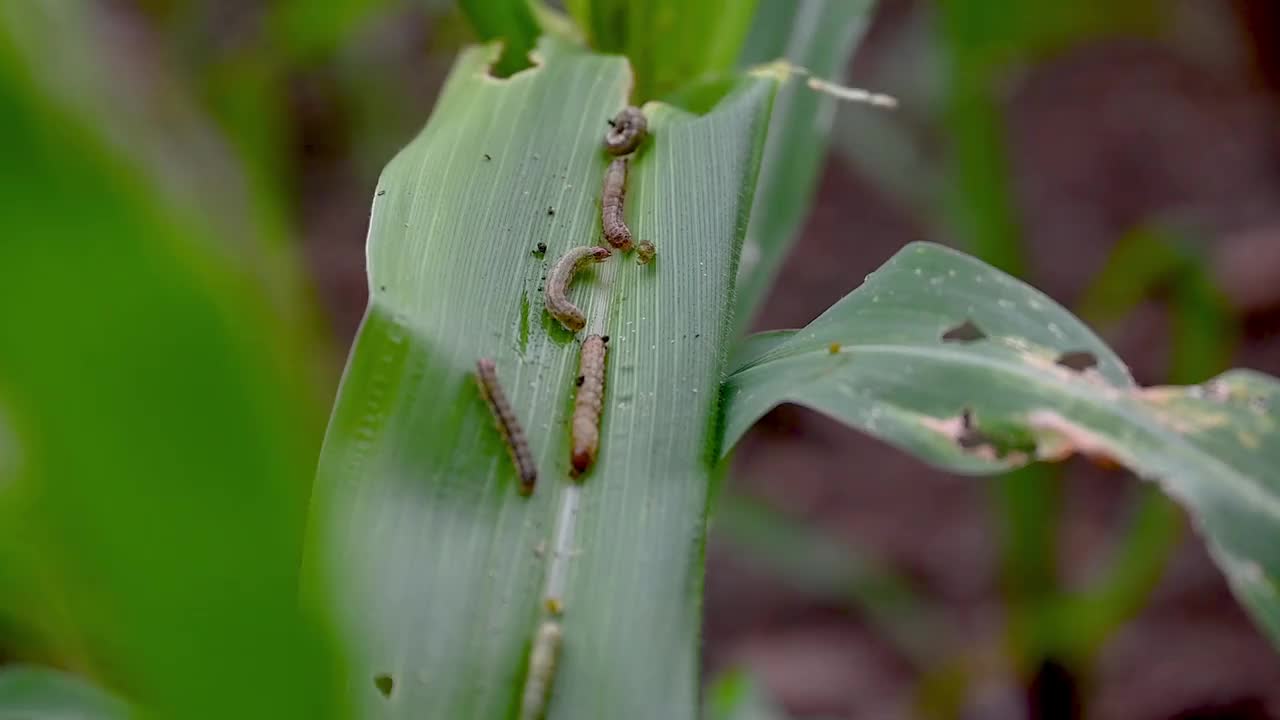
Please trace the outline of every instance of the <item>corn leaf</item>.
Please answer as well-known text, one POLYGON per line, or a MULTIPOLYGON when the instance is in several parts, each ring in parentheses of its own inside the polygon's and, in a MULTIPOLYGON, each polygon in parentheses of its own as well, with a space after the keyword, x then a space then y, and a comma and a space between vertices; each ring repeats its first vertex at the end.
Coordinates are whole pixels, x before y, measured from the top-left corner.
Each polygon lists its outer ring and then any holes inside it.
POLYGON ((699 118, 656 103, 645 106, 652 135, 631 163, 626 209, 635 238, 654 241, 658 258, 647 267, 620 253, 580 275, 570 294, 589 317, 587 331, 611 336, 600 457, 580 486, 569 479, 568 421, 578 363, 578 342, 542 310, 547 268, 568 248, 600 242, 599 198, 608 158, 601 145, 607 122, 628 100, 629 69, 622 58, 587 54, 544 40, 537 53, 541 65, 500 81, 486 73, 496 50, 475 48, 460 56, 426 129, 387 166, 375 192, 368 247, 371 301, 348 364, 322 453, 312 512, 311 559, 339 599, 345 636, 356 651, 346 689, 363 718, 513 718, 518 711, 531 639, 550 591, 563 603, 564 645, 550 703, 550 718, 690 718, 696 713, 704 516, 714 462, 716 393, 730 336, 730 291, 778 74, 767 70, 745 75, 717 109, 699 118), (518 495, 515 472, 471 373, 479 357, 493 358, 516 415, 522 420, 541 477, 531 498, 518 495))
POLYGON ((1280 638, 1280 481, 1273 470, 1280 461, 1280 434, 1275 417, 1280 410, 1280 384, 1273 377, 1236 369, 1198 386, 1139 388, 1121 361, 1083 324, 1039 292, 981 262, 942 247, 921 243, 907 247, 809 326, 788 337, 776 333, 756 346, 757 353, 741 356, 726 385, 726 449, 765 411, 783 402, 801 403, 881 438, 939 467, 966 473, 991 473, 1039 459, 1056 460, 1077 452, 1103 462, 1116 462, 1153 481, 1189 510, 1236 593, 1274 643, 1280 638))

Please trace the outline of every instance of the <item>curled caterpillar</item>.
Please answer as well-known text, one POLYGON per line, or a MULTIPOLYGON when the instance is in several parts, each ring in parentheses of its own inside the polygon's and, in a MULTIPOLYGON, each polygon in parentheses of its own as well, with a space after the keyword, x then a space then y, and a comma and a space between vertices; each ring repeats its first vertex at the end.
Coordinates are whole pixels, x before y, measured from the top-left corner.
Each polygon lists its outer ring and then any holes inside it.
POLYGON ((575 332, 582 330, 585 326, 586 320, 582 311, 568 299, 567 291, 578 270, 587 263, 603 261, 612 254, 608 248, 597 246, 579 246, 571 249, 558 259, 548 275, 545 288, 545 305, 549 313, 570 331, 575 332))
POLYGON ((616 158, 610 164, 605 175, 601 202, 602 214, 602 227, 604 235, 609 244, 625 252, 632 248, 632 234, 625 222, 624 202, 628 163, 627 158, 616 158))
POLYGON ((563 632, 560 624, 552 620, 547 620, 540 624, 532 646, 521 705, 520 720, 540 720, 545 714, 549 695, 554 679, 558 657, 563 637, 563 632))
POLYGON ((628 154, 635 150, 644 139, 647 132, 647 119, 640 109, 629 105, 619 112, 609 123, 611 127, 605 137, 605 148, 611 155, 623 155, 628 154))
POLYGON ((599 335, 591 335, 583 342, 580 353, 580 365, 571 427, 572 449, 571 461, 575 476, 590 469, 597 455, 600 436, 600 419, 603 401, 607 340, 599 335))
POLYGON ((656 254, 656 248, 651 241, 645 240, 637 244, 636 251, 637 262, 640 264, 647 264, 653 260, 656 254))
POLYGON ((482 393, 491 411, 498 429, 503 438, 519 476, 520 493, 526 496, 532 493, 536 483, 536 465, 525 434, 498 380, 494 360, 487 358, 480 358, 476 364, 476 377, 482 393))

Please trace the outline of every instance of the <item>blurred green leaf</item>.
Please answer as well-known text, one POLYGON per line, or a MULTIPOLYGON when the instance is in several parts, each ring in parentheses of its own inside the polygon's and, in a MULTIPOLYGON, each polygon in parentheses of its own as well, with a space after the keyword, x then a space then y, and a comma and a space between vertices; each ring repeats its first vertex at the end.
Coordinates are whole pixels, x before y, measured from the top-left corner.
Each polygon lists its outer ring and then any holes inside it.
POLYGON ((1156 223, 1138 227, 1118 241, 1101 272, 1096 276, 1079 303, 1080 317, 1095 323, 1113 323, 1149 296, 1163 296, 1169 304, 1172 321, 1172 345, 1169 381, 1180 384, 1197 382, 1226 367, 1238 342, 1239 327, 1225 295, 1215 284, 1202 243, 1194 243, 1181 232, 1156 223))
POLYGON ((755 680, 744 671, 737 670, 724 673, 713 682, 708 690, 703 717, 707 720, 785 720, 787 716, 768 696, 755 680))
POLYGON ((494 67, 495 74, 505 77, 532 64, 528 54, 535 46, 541 31, 530 0, 459 0, 459 4, 481 40, 500 40, 503 44, 503 50, 494 67))
MULTIPOLYGON (((781 88, 771 123, 756 201, 753 206, 737 282, 735 320, 741 333, 750 325, 809 212, 826 156, 828 137, 835 111, 836 99, 809 89, 803 82, 793 81, 781 88)), ((849 59, 868 25, 874 4, 874 0, 762 0, 742 61, 746 65, 782 57, 820 77, 836 80, 843 78, 849 59)))
POLYGON ((1074 451, 1123 464, 1157 483, 1192 512, 1233 588, 1274 642, 1280 642, 1280 487, 1272 470, 1280 460, 1280 439, 1274 415, 1280 401, 1280 382, 1250 371, 1232 371, 1202 386, 1140 389, 1118 358, 1080 322, 1039 292, 974 259, 932 244, 913 244, 899 253, 862 285, 789 340, 733 370, 726 387, 726 449, 765 411, 785 401, 806 405, 881 438, 939 467, 965 473, 993 473, 1032 459, 1015 452, 995 457, 1009 427, 1034 435, 1037 458, 1056 459, 1074 451), (1068 367, 1093 365, 1083 373, 1068 367))
MULTIPOLYGON (((291 63, 305 61, 326 55, 348 43, 351 37, 360 30, 373 15, 395 5, 402 4, 402 0, 333 0, 320 4, 307 0, 278 0, 269 4, 267 22, 273 52, 280 53, 291 63)), ((427 6, 442 4, 441 0, 414 0, 415 4, 427 6)))
POLYGON ((645 106, 652 132, 630 167, 626 212, 636 237, 656 242, 658 259, 647 267, 619 254, 584 274, 571 293, 589 316, 588 331, 611 336, 600 458, 583 484, 569 482, 568 423, 579 345, 543 312, 543 278, 550 264, 572 246, 596 244, 600 238, 599 197, 608 157, 601 148, 605 122, 627 102, 628 67, 622 58, 586 54, 544 40, 541 66, 501 81, 485 74, 493 48, 472 49, 461 55, 425 130, 386 168, 375 193, 368 247, 371 301, 349 361, 322 454, 312 514, 312 561, 329 569, 355 656, 347 691, 363 717, 499 717, 516 712, 530 641, 548 590, 564 602, 564 645, 549 718, 690 718, 696 711, 702 553, 708 485, 715 462, 713 417, 726 347, 731 286, 778 74, 745 75, 714 113, 698 118, 658 104, 645 106), (493 358, 541 470, 538 488, 530 499, 517 495, 513 469, 471 374, 481 356, 493 358), (387 674, 394 688, 385 698, 374 685, 376 674, 387 674))
POLYGON ((132 716, 130 708, 120 700, 74 676, 50 669, 31 666, 6 666, 0 669, 0 720, 123 720, 132 716))
POLYGON ((644 3, 625 0, 566 0, 567 9, 584 33, 590 46, 595 50, 627 56, 634 71, 634 91, 630 96, 637 102, 661 98, 690 82, 727 72, 735 66, 752 23, 758 0, 648 0, 644 3))
MULTIPOLYGON (((74 63, 52 83, 44 66, 32 60, 26 28, 66 29, 53 19, 77 19, 71 6, 7 7, 0 11, 0 36, 22 42, 0 42, 0 132, 6 140, 6 162, 0 165, 0 348, 0 598, 0 613, 29 634, 29 653, 50 656, 117 689, 156 718, 323 718, 342 713, 333 703, 331 669, 336 665, 322 619, 303 616, 298 609, 297 582, 305 499, 319 435, 310 362, 299 339, 292 273, 283 276, 243 237, 222 241, 208 230, 226 226, 190 202, 189 187, 160 184, 153 157, 125 141, 112 107, 66 91, 87 72, 74 63)), ((56 34, 44 36, 53 46, 67 38, 56 34)), ((118 110, 126 119, 137 117, 129 106, 118 110)))

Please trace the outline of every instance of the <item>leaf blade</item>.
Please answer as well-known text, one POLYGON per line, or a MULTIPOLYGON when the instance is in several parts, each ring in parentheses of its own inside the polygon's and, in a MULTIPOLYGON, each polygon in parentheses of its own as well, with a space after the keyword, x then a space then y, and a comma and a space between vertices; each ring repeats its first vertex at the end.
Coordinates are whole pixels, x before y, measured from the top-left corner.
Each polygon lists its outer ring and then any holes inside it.
POLYGON ((547 266, 569 247, 599 242, 600 220, 597 202, 608 158, 600 148, 606 120, 625 104, 630 72, 622 59, 581 53, 544 39, 541 66, 500 81, 485 74, 491 48, 463 53, 423 134, 388 165, 375 195, 368 250, 372 301, 349 362, 321 457, 313 508, 310 562, 331 573, 349 638, 358 648, 347 691, 363 717, 491 717, 516 712, 530 642, 549 582, 563 601, 565 641, 549 717, 599 717, 603 709, 629 717, 690 717, 696 704, 699 553, 714 439, 710 419, 727 339, 729 289, 777 76, 752 75, 711 115, 695 117, 656 104, 645 107, 653 133, 632 163, 626 209, 635 236, 657 243, 658 258, 647 267, 617 255, 580 276, 570 291, 590 319, 587 332, 611 335, 600 456, 582 486, 570 484, 566 424, 578 357, 573 339, 540 311, 547 266), (529 500, 516 496, 511 466, 470 376, 476 358, 492 357, 541 471, 539 485, 529 500), (395 689, 383 697, 370 676, 393 674, 395 689), (566 541, 557 525, 567 517, 575 533, 566 541))
POLYGON ((1262 374, 1234 370, 1199 388, 1137 388, 1119 359, 1086 327, 1040 293, 981 263, 939 246, 915 244, 901 251, 864 284, 760 361, 730 377, 726 385, 728 447, 768 408, 785 401, 807 405, 900 447, 930 463, 956 472, 987 473, 1022 464, 1031 458, 1012 453, 1001 458, 964 448, 966 410, 986 438, 1005 431, 1031 440, 1038 456, 1052 459, 1064 452, 1077 451, 1117 461, 1159 484, 1191 511, 1237 593, 1276 642, 1280 604, 1276 602, 1280 562, 1275 541, 1280 524, 1280 487, 1266 469, 1280 458, 1280 442, 1272 415, 1280 383, 1262 374), (1080 372, 1058 365, 1062 352, 1088 352, 1096 362, 1096 370, 1080 372), (966 319, 974 322, 983 336, 947 342, 943 337, 966 319), (832 342, 843 344, 834 355, 829 349, 832 342))

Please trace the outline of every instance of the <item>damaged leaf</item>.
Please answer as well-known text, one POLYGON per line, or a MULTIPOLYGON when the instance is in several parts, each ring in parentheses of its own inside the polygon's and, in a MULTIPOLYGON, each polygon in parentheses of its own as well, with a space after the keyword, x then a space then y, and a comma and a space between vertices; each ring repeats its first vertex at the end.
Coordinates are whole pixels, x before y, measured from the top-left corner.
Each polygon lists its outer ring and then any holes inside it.
POLYGON ((970 257, 936 245, 921 243, 903 249, 864 283, 804 329, 774 334, 739 356, 725 385, 725 452, 770 408, 788 402, 805 405, 878 437, 940 468, 968 474, 992 474, 1033 461, 1059 461, 1078 454, 1105 465, 1120 464, 1153 481, 1187 508, 1236 593, 1274 642, 1280 644, 1280 490, 1280 420, 1272 413, 1280 393, 1278 380, 1247 370, 1234 370, 1198 386, 1146 388, 1136 386, 1121 360, 1086 326, 1040 292, 970 257), (955 333, 966 324, 982 330, 985 342, 956 342, 955 333), (827 352, 833 342, 843 347, 838 356, 827 352))

